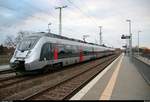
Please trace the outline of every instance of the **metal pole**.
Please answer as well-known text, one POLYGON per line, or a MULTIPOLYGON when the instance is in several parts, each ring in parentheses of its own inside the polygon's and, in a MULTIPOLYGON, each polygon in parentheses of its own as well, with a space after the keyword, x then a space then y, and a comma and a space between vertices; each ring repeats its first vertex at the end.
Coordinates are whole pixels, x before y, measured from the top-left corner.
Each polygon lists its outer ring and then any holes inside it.
POLYGON ((83 37, 83 41, 85 42, 85 37, 83 37))
POLYGON ((130 38, 129 43, 130 53, 130 57, 132 57, 132 39, 131 26, 131 20, 127 20, 125 21, 129 22, 129 32, 130 38))
POLYGON ((131 26, 131 19, 129 25, 130 38, 130 52, 132 58, 132 39, 131 26))
POLYGON ((62 35, 62 22, 61 17, 62 19, 62 12, 61 14, 62 8, 58 9, 60 10, 59 15, 59 35, 62 35))
POLYGON ((62 8, 66 8, 68 6, 63 6, 61 7, 57 7, 54 9, 59 9, 59 35, 62 35, 62 8))
POLYGON ((138 57, 139 55, 139 33, 142 31, 138 31, 138 57))
POLYGON ((126 55, 128 51, 128 39, 124 39, 126 40, 126 55))
POLYGON ((99 26, 100 30, 100 35, 99 33, 100 37, 100 45, 102 45, 102 30, 101 32, 102 26, 99 26))
POLYGON ((49 22, 48 27, 48 33, 50 33, 50 27, 49 26, 52 24, 50 23, 49 22))

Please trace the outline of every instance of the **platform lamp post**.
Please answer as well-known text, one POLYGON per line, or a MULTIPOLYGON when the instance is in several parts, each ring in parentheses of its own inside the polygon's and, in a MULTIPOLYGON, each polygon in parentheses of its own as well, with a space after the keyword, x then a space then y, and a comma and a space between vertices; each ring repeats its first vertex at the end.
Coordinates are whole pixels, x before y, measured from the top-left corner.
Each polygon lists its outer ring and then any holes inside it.
POLYGON ((127 52, 127 47, 128 49, 127 44, 127 40, 125 35, 123 34, 122 33, 121 39, 125 39, 126 43, 126 45, 122 47, 126 48, 125 49, 126 54, 127 52))
POLYGON ((131 20, 128 19, 125 21, 129 22, 129 33, 130 37, 129 44, 130 53, 130 57, 132 57, 132 39, 131 26, 131 20))
POLYGON ((126 41, 126 46, 122 46, 125 48, 126 48, 126 54, 128 51, 128 41, 126 40, 130 39, 130 36, 124 35, 124 33, 121 37, 121 39, 125 39, 126 41))
POLYGON ((86 42, 85 39, 90 36, 88 35, 83 35, 83 41, 86 42))
POLYGON ((142 31, 138 31, 138 57, 139 55, 139 33, 142 31))

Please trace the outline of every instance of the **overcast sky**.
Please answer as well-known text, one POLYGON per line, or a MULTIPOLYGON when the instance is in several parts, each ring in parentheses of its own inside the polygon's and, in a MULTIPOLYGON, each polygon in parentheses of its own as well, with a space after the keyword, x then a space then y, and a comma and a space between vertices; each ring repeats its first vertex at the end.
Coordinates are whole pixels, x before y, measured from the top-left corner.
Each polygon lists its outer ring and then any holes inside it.
POLYGON ((50 27, 52 33, 58 34, 58 23, 59 11, 55 9, 55 7, 65 5, 69 6, 67 8, 63 9, 62 13, 62 22, 63 26, 62 35, 69 37, 78 39, 82 39, 82 35, 89 35, 86 41, 95 43, 99 43, 99 30, 98 26, 103 26, 102 31, 103 41, 106 45, 116 47, 120 47, 125 44, 125 41, 120 39, 122 34, 129 34, 128 27, 129 22, 126 22, 126 19, 130 19, 132 23, 133 45, 137 45, 137 34, 138 30, 141 30, 140 37, 140 46, 150 47, 150 0, 0 0, 0 43, 3 43, 7 35, 11 35, 15 37, 18 31, 34 31, 36 32, 43 31, 47 32, 48 27, 48 23, 51 22, 52 24, 50 27))

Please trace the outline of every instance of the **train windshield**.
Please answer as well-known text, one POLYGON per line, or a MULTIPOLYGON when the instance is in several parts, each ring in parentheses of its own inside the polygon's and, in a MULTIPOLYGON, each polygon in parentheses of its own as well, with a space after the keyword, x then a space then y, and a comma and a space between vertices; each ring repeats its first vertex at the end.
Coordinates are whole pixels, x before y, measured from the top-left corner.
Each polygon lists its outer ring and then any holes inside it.
POLYGON ((18 50, 24 51, 32 49, 34 47, 38 40, 38 38, 34 37, 29 38, 23 39, 23 41, 21 41, 18 47, 18 50))

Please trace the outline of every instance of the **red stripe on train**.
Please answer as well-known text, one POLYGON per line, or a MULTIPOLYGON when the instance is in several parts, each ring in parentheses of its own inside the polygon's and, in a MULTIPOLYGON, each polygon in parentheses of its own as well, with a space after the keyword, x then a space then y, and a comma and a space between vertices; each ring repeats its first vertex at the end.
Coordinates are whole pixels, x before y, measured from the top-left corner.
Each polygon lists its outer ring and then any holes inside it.
POLYGON ((58 58, 58 49, 56 47, 54 50, 54 60, 57 60, 58 58))
POLYGON ((81 48, 80 50, 80 62, 84 61, 83 60, 83 53, 81 48))

